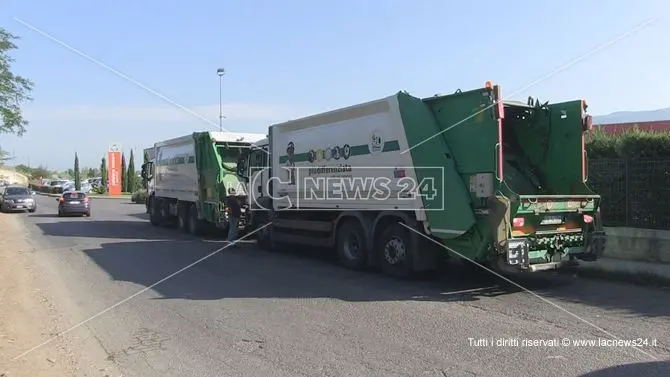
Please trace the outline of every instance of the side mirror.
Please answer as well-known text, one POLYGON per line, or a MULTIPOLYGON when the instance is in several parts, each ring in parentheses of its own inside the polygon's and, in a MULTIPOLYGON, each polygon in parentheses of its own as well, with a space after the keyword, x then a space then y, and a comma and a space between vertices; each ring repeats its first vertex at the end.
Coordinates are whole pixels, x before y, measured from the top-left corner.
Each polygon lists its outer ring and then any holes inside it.
POLYGON ((59 202, 60 200, 60 198, 56 198, 56 201, 59 202))
POLYGON ((246 155, 242 155, 238 157, 236 165, 236 174, 240 177, 245 179, 246 180, 248 178, 246 174, 247 162, 246 155))

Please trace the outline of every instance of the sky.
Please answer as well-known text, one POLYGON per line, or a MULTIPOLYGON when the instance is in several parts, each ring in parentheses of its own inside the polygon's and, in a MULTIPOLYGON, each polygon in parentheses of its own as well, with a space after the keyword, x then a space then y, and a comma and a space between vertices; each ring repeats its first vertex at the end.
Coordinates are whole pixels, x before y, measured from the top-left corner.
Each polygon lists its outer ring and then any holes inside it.
POLYGON ((420 98, 483 87, 487 79, 501 85, 503 97, 523 100, 532 95, 550 103, 585 98, 593 115, 669 107, 670 68, 670 2, 662 0, 560 1, 532 2, 519 0, 470 2, 445 0, 269 1, 195 0, 180 2, 118 0, 113 2, 0 0, 0 26, 19 36, 13 71, 34 81, 33 100, 24 106, 24 115, 30 123, 24 136, 0 135, 0 148, 15 154, 15 162, 63 170, 71 168, 77 151, 82 166, 98 167, 110 144, 120 144, 126 154, 135 149, 137 165, 141 164, 141 151, 155 142, 200 131, 219 129, 219 68, 223 68, 223 129, 235 132, 266 132, 268 125, 384 97, 403 90, 420 98))

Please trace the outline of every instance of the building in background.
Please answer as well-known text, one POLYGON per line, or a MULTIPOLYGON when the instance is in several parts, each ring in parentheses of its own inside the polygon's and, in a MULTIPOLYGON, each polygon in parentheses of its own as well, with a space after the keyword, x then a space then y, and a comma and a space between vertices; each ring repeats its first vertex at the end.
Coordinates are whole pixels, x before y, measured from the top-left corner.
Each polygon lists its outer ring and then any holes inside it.
POLYGON ((618 123, 610 124, 596 125, 596 127, 602 130, 608 134, 618 134, 630 130, 637 128, 637 129, 645 131, 658 132, 670 132, 670 120, 662 120, 660 121, 634 122, 626 123, 618 123))

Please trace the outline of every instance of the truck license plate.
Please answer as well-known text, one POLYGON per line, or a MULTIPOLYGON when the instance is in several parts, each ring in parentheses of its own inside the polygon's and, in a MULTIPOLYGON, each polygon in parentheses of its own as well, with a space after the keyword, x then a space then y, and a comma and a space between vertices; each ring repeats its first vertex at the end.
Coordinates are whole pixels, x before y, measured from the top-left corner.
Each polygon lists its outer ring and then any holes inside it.
POLYGON ((563 216, 557 215, 553 215, 548 216, 545 216, 543 220, 541 221, 541 225, 555 225, 562 224, 563 222, 563 216))

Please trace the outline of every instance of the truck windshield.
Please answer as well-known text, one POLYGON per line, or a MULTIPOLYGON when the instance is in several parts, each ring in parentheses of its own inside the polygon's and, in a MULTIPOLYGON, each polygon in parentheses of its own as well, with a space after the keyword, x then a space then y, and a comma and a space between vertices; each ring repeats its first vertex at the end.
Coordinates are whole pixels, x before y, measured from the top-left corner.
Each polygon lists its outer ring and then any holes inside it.
POLYGON ((235 146, 231 146, 227 147, 222 145, 217 146, 217 151, 222 160, 227 163, 236 163, 243 150, 241 147, 235 146))

